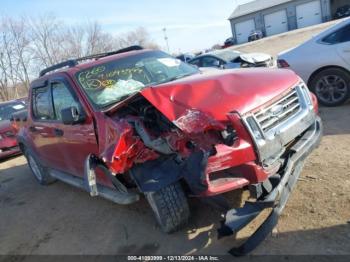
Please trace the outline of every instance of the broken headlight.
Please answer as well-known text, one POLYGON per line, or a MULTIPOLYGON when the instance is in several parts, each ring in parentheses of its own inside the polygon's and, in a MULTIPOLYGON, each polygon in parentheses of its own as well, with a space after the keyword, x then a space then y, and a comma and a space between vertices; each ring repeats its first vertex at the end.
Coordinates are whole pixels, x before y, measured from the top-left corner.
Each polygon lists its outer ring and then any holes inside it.
POLYGON ((306 84, 302 81, 299 84, 299 85, 301 88, 302 89, 304 98, 307 105, 312 111, 313 107, 313 104, 311 94, 306 84))
POLYGON ((234 143, 238 138, 236 130, 230 125, 228 125, 226 129, 222 131, 221 130, 221 135, 223 139, 225 145, 232 146, 234 143))
POLYGON ((260 140, 264 139, 264 137, 260 128, 254 118, 254 117, 251 116, 246 119, 246 121, 247 121, 252 133, 253 133, 254 136, 256 140, 260 140))

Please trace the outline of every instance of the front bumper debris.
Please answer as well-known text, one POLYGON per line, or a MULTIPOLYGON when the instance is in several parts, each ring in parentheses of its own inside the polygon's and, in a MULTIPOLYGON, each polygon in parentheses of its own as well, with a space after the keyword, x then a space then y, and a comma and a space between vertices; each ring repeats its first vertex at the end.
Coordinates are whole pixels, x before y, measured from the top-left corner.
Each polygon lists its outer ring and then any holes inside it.
POLYGON ((318 146, 321 140, 323 129, 321 120, 318 116, 315 122, 291 149, 291 153, 283 170, 280 174, 270 177, 270 182, 274 187, 270 193, 260 198, 255 202, 246 202, 242 208, 234 209, 229 210, 225 215, 225 219, 218 230, 218 237, 220 238, 235 234, 247 225, 262 212, 265 208, 272 208, 272 212, 259 228, 240 246, 232 248, 229 253, 235 256, 240 256, 245 255, 253 250, 267 237, 278 222, 278 218, 286 204, 291 192, 295 185, 302 170, 305 158, 318 146))

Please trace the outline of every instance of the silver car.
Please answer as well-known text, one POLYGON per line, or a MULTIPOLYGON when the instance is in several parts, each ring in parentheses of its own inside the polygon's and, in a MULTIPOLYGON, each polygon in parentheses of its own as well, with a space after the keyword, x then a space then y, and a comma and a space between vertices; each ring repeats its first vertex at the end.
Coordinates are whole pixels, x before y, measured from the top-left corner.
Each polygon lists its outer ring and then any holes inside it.
POLYGON ((222 69, 244 68, 255 67, 274 67, 275 65, 273 57, 270 55, 262 53, 243 53, 233 50, 225 49, 223 50, 219 50, 207 53, 196 57, 188 62, 189 63, 197 66, 198 67, 212 67, 222 69))
POLYGON ((320 103, 326 106, 337 106, 342 104, 348 100, 350 96, 350 18, 347 18, 297 47, 279 54, 277 62, 280 68, 289 68, 295 71, 308 85, 311 91, 315 93, 320 103))

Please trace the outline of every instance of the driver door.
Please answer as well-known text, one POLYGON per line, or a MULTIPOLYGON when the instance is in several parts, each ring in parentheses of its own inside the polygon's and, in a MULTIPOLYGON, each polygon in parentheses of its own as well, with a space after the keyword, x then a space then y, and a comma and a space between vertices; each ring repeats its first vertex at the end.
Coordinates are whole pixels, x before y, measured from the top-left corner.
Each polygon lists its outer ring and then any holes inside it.
POLYGON ((56 158, 60 159, 61 166, 58 169, 76 176, 83 176, 84 172, 84 163, 89 154, 98 154, 98 149, 92 117, 87 114, 88 111, 84 108, 82 104, 78 99, 76 94, 72 87, 73 85, 70 80, 63 77, 52 79, 50 83, 52 92, 53 109, 56 122, 55 123, 56 146, 57 150, 55 153, 56 158), (86 116, 84 122, 82 123, 71 125, 67 125, 63 124, 61 116, 61 110, 70 107, 76 107, 80 115, 86 116))

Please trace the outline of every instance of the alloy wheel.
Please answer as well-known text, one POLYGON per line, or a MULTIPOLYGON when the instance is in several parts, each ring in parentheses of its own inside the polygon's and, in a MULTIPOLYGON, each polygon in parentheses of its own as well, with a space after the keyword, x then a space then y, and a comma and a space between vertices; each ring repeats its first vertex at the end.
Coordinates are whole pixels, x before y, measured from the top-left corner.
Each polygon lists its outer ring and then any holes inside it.
POLYGON ((348 86, 346 82, 342 77, 335 75, 326 75, 319 79, 316 84, 315 92, 318 98, 322 101, 326 103, 333 104, 337 103, 343 100, 347 95, 348 89, 347 91, 348 86))

